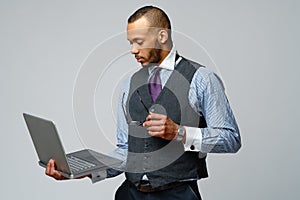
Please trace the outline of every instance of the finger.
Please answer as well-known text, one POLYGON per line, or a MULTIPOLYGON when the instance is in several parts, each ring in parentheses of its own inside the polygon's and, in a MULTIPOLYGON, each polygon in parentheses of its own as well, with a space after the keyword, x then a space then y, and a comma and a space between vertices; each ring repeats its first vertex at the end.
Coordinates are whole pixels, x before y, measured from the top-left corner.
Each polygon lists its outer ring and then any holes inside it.
POLYGON ((62 174, 56 170, 53 172, 53 177, 58 180, 62 180, 63 178, 62 174))
POLYGON ((49 176, 53 177, 54 173, 54 160, 50 159, 46 167, 46 174, 49 176))
POLYGON ((151 125, 151 121, 145 121, 143 124, 144 127, 149 127, 151 125))
POLYGON ((54 160, 50 160, 49 163, 49 175, 52 176, 53 176, 55 168, 55 164, 54 160))
POLYGON ((48 165, 49 163, 49 173, 51 174, 53 170, 55 167, 55 161, 52 159, 50 159, 48 165))
POLYGON ((154 126, 152 125, 147 128, 148 133, 149 131, 152 132, 164 132, 165 128, 163 125, 158 125, 154 126))
POLYGON ((55 169, 55 162, 53 162, 55 161, 51 162, 50 175, 52 177, 56 179, 57 180, 62 180, 63 178, 62 174, 58 171, 55 169))
POLYGON ((47 164, 45 173, 48 175, 50 174, 50 161, 52 160, 49 160, 49 162, 47 164))
POLYGON ((162 126, 166 124, 164 123, 167 122, 163 119, 159 119, 161 120, 153 120, 145 121, 143 124, 144 127, 158 126, 162 126))
POLYGON ((166 115, 155 113, 150 112, 151 120, 158 120, 165 119, 168 117, 166 115))
POLYGON ((165 121, 163 120, 150 120, 152 121, 148 121, 151 127, 152 126, 160 126, 165 125, 165 121))
POLYGON ((55 162, 53 159, 50 163, 50 172, 51 176, 55 177, 59 177, 61 174, 60 175, 59 171, 56 170, 55 166, 55 162))
POLYGON ((55 169, 55 162, 52 158, 50 161, 50 168, 51 170, 55 169))
POLYGON ((57 180, 62 180, 66 179, 60 172, 55 169, 55 161, 52 159, 50 159, 46 167, 46 174, 51 177, 57 180))
POLYGON ((146 117, 146 121, 152 120, 151 119, 151 115, 150 114, 146 117))
POLYGON ((162 138, 163 137, 163 133, 158 131, 148 131, 148 134, 152 136, 153 137, 161 137, 162 138))

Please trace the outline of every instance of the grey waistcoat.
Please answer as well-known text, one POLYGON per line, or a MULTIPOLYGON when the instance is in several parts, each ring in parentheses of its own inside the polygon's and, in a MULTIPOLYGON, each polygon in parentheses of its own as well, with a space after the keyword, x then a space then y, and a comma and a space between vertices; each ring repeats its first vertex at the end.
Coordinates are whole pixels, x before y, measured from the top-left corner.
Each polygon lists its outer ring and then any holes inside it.
MULTIPOLYGON (((199 158, 198 152, 184 151, 183 143, 174 140, 169 141, 156 137, 151 137, 148 133, 145 127, 134 125, 129 125, 128 146, 128 153, 126 169, 126 178, 137 186, 145 173, 146 174, 153 188, 173 182, 192 179, 198 179, 208 177, 205 158, 199 158)), ((133 75, 131 79, 128 99, 126 103, 126 110, 130 119, 136 121, 144 121, 148 114, 147 111, 141 102, 141 99, 149 110, 166 115, 178 124, 193 127, 206 127, 206 123, 204 117, 196 113, 189 104, 188 96, 191 82, 195 72, 201 65, 182 58, 175 68, 155 102, 152 102, 148 87, 148 68, 144 67, 133 75)))

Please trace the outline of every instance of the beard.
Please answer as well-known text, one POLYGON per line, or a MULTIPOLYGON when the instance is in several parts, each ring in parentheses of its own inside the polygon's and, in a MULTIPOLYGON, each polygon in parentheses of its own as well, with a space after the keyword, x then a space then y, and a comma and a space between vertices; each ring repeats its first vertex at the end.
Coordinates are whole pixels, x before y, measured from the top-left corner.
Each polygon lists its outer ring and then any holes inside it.
POLYGON ((149 52, 148 63, 143 65, 145 67, 151 66, 155 66, 158 65, 159 61, 161 61, 161 52, 162 50, 158 42, 156 42, 155 47, 150 50, 149 52))

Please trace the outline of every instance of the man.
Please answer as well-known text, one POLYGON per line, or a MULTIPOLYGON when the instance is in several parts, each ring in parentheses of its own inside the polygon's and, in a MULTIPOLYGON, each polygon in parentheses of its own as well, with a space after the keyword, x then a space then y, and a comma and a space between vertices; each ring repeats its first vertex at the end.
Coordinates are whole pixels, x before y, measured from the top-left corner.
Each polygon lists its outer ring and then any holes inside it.
MULTIPOLYGON (((125 172, 126 179, 116 192, 115 199, 201 199, 196 180, 207 177, 206 158, 206 153, 236 153, 241 146, 239 130, 231 109, 227 100, 221 80, 212 72, 208 69, 179 55, 176 50, 171 37, 171 23, 166 13, 157 7, 146 6, 139 9, 129 17, 127 28, 127 38, 131 46, 131 52, 143 67, 128 80, 124 82, 121 88, 119 101, 117 133, 118 142, 116 150, 110 154, 124 160, 123 164, 117 169, 109 169, 104 173, 100 172, 88 176, 95 182, 125 172)), ((46 174, 58 180, 66 179, 55 169, 55 162, 50 160, 46 169, 46 174)))

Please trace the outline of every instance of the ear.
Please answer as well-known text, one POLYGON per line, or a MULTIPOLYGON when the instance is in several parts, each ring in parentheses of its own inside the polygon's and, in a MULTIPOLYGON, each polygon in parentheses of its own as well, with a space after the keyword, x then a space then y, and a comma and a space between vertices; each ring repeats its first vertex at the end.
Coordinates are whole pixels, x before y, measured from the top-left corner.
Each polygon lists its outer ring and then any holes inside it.
POLYGON ((159 31, 158 36, 158 40, 161 44, 165 44, 168 40, 168 34, 167 30, 163 29, 159 31))

